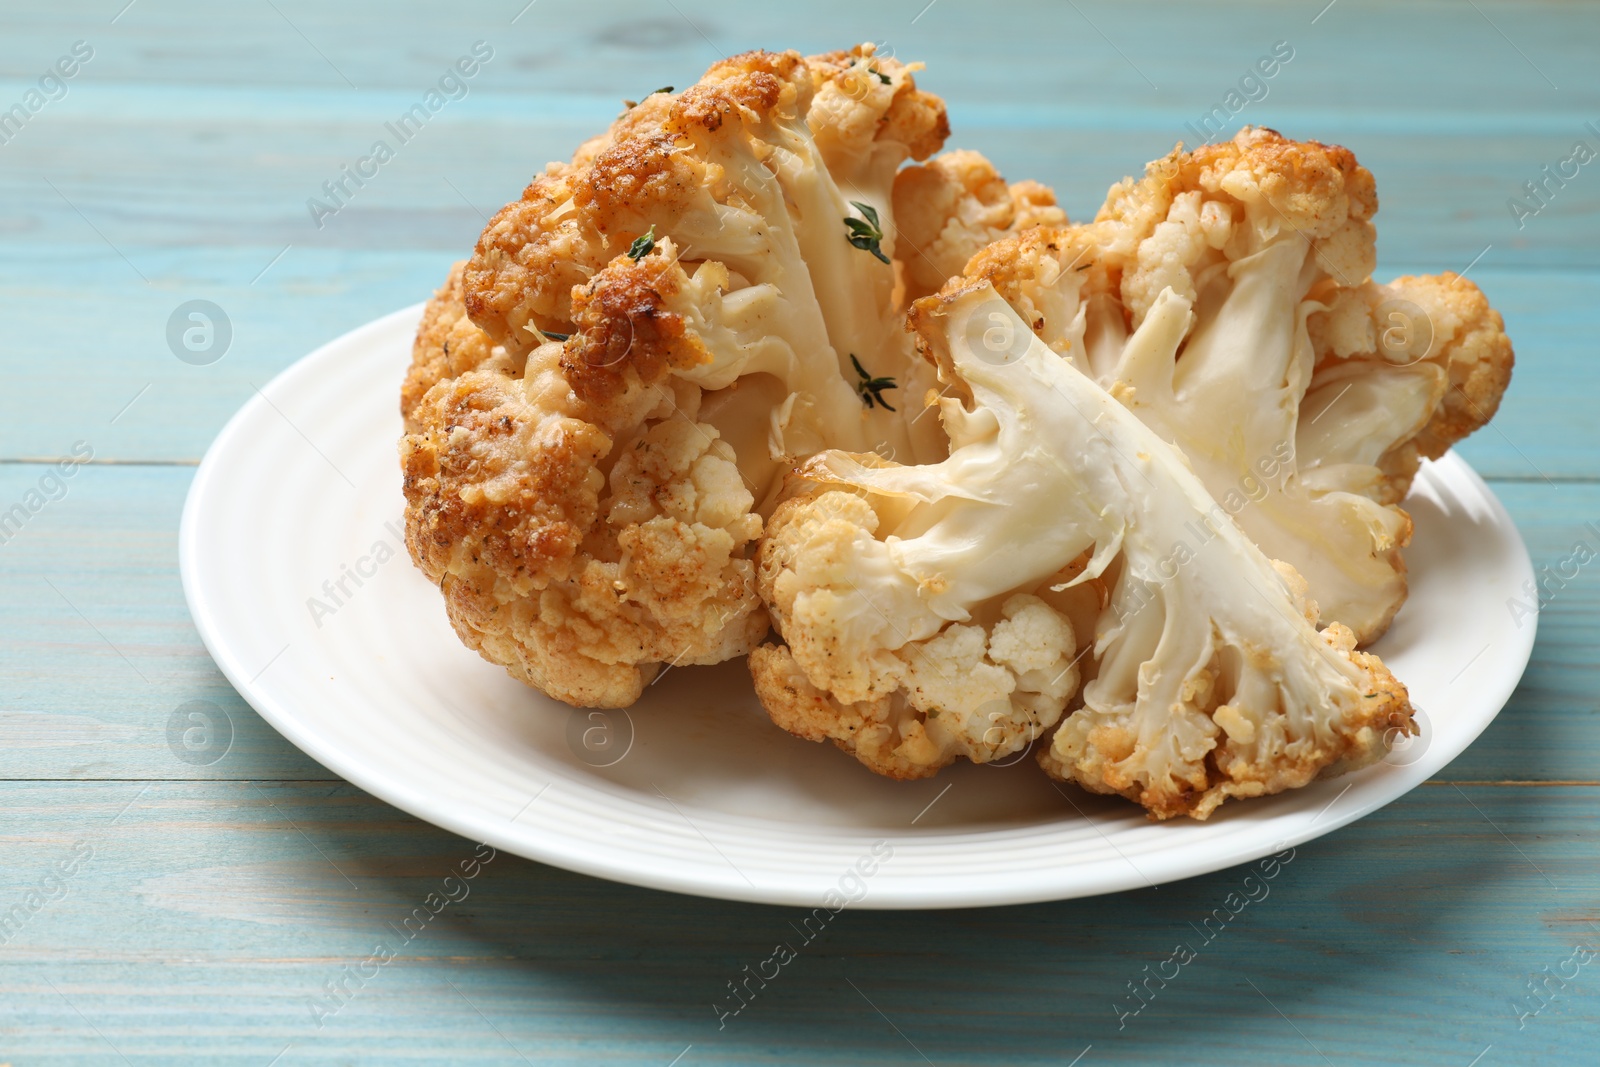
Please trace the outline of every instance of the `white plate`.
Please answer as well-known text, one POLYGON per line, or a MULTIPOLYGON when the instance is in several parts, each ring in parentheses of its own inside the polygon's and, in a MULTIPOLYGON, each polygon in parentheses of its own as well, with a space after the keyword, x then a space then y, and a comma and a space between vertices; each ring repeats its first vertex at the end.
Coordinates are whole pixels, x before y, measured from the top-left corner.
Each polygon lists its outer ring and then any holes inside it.
POLYGON ((1326 833, 1393 801, 1443 767, 1484 730, 1512 692, 1530 656, 1536 619, 1515 621, 1505 605, 1533 575, 1526 549, 1503 507, 1466 463, 1453 455, 1423 468, 1407 505, 1415 521, 1409 601, 1377 648, 1422 709, 1424 736, 1382 764, 1280 796, 1226 805, 1209 822, 1150 823, 1134 805, 1052 785, 1029 758, 1005 768, 962 765, 926 782, 898 783, 873 776, 832 746, 808 744, 773 728, 758 705, 743 662, 668 671, 628 713, 589 713, 549 700, 464 648, 450 629, 438 592, 408 561, 401 536, 397 395, 421 304, 366 325, 300 360, 249 401, 210 447, 188 494, 180 538, 182 576, 191 613, 212 656, 243 697, 294 744, 354 784, 425 820, 515 854, 618 881, 707 896, 805 906, 839 903, 830 889, 869 909, 1013 904, 1106 893, 1214 871, 1326 833))

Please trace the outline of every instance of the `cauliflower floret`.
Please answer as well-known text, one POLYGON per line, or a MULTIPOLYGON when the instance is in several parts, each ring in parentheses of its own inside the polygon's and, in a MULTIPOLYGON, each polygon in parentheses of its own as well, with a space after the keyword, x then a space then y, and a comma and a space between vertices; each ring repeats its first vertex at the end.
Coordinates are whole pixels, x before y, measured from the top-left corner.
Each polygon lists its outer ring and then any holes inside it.
POLYGON ((824 447, 886 448, 905 458, 939 458, 945 446, 934 419, 916 420, 918 399, 935 385, 932 369, 917 357, 897 306, 892 185, 899 164, 937 151, 949 130, 941 101, 917 89, 908 67, 865 46, 820 57, 754 52, 720 62, 683 94, 656 93, 628 109, 605 135, 583 144, 571 164, 553 164, 488 224, 468 265, 453 272, 425 315, 402 398, 408 542, 419 568, 441 586, 452 621, 467 644, 553 696, 579 705, 624 706, 636 699, 662 663, 710 663, 746 653, 768 628, 755 592, 753 546, 790 465, 824 447))
POLYGON ((440 380, 458 376, 481 366, 507 375, 521 375, 526 359, 511 356, 468 318, 463 300, 463 277, 466 264, 463 260, 453 266, 446 281, 426 305, 414 341, 412 362, 401 388, 401 411, 408 433, 420 429, 412 413, 429 389, 440 380))
POLYGON ((757 690, 774 722, 798 736, 817 741, 830 740, 878 773, 903 779, 928 776, 962 756, 983 763, 1022 751, 1058 721, 1077 684, 1076 639, 1070 618, 1037 596, 1019 592, 977 609, 983 623, 964 611, 954 623, 922 597, 917 580, 896 565, 891 545, 874 537, 894 502, 851 492, 818 488, 780 505, 760 554, 759 587, 788 646, 763 646, 750 657, 757 690))
POLYGON ((1312 312, 1306 323, 1317 360, 1298 428, 1297 451, 1313 460, 1304 477, 1330 483, 1341 477, 1359 480, 1367 467, 1380 472, 1369 494, 1385 503, 1397 503, 1405 497, 1421 458, 1436 458, 1493 418, 1509 382, 1515 358, 1501 318, 1475 284, 1451 272, 1435 276, 1403 276, 1387 284, 1368 282, 1354 289, 1341 289, 1324 309, 1312 312), (1332 479, 1317 471, 1335 471, 1332 479))
POLYGON ((1374 263, 1375 190, 1371 176, 1346 149, 1285 139, 1271 130, 1245 129, 1232 141, 1152 162, 1144 179, 1114 186, 1094 225, 1038 229, 1000 241, 973 257, 965 276, 990 281, 1042 339, 1099 381, 1163 438, 1179 446, 1214 497, 1269 556, 1289 562, 1304 576, 1325 620, 1345 623, 1363 644, 1381 636, 1406 595, 1402 548, 1410 541, 1411 519, 1397 506, 1419 454, 1433 455, 1489 417, 1509 376, 1510 348, 1497 317, 1468 282, 1409 278, 1406 289, 1434 320, 1435 350, 1401 365, 1370 355, 1371 318, 1389 293, 1367 281, 1374 263), (1163 358, 1134 359, 1125 340, 1165 298, 1191 307, 1179 345, 1163 358), (1464 383, 1452 400, 1445 384, 1452 374, 1464 383))
MULTIPOLYGON (((1319 635, 1297 574, 1266 557, 1213 500, 1179 451, 1091 379, 1040 341, 987 283, 958 280, 913 307, 912 322, 955 394, 940 402, 951 454, 938 465, 902 466, 831 451, 814 457, 799 472, 818 485, 850 487, 800 499, 777 523, 827 528, 830 548, 820 554, 803 534, 794 545, 777 529, 763 548, 760 584, 788 650, 767 646, 752 656, 759 691, 776 721, 806 736, 834 738, 878 770, 881 750, 918 769, 931 764, 923 742, 931 720, 912 721, 892 700, 906 699, 902 650, 938 635, 951 669, 971 675, 945 687, 968 720, 998 688, 976 656, 986 613, 997 603, 1027 611, 1044 601, 1018 601, 1018 590, 1081 585, 1103 576, 1112 590, 1095 632, 1096 677, 1083 688, 1084 707, 1068 716, 1040 760, 1049 773, 1139 801, 1154 817, 1206 816, 1228 797, 1258 795, 1303 785, 1321 772, 1359 765, 1384 752, 1386 731, 1413 729, 1405 691, 1375 657, 1354 653, 1351 632, 1335 624, 1319 635), (872 511, 850 501, 863 491, 872 511)), ((1021 677, 1071 660, 1064 616, 1003 635, 993 626, 983 647, 988 661, 1021 677)), ((1124 344, 1131 365, 1170 363, 1191 319, 1188 302, 1168 288, 1124 344)), ((1024 723, 1028 730, 1060 713, 1054 690, 1042 702, 1047 713, 1024 723)))
POLYGON ((428 392, 415 414, 423 429, 402 441, 409 551, 424 573, 440 584, 453 625, 466 644, 524 681, 573 704, 607 707, 631 704, 660 662, 714 663, 749 650, 767 630, 746 548, 761 528, 728 447, 711 427, 692 421, 693 397, 685 396, 689 411, 668 397, 612 468, 609 495, 598 461, 609 450, 609 438, 547 395, 559 371, 559 348, 549 344, 531 353, 525 380, 479 369, 445 381, 428 392))
POLYGON ((961 273, 968 260, 985 246, 1007 235, 1039 226, 1062 226, 1068 221, 1049 188, 1031 180, 1009 185, 989 161, 975 151, 949 151, 923 164, 902 168, 895 178, 893 193, 899 243, 907 246, 903 253, 908 297, 916 298, 938 290, 948 279, 961 273))

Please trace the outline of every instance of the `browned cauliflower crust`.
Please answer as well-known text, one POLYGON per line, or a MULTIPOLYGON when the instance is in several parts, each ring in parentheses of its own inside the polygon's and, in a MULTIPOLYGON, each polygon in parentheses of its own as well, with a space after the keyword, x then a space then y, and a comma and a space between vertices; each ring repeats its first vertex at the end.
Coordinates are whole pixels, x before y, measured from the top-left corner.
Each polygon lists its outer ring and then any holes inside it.
POLYGON ((456 377, 480 366, 489 366, 503 374, 520 375, 525 360, 511 357, 468 318, 464 303, 462 283, 466 264, 464 260, 453 266, 447 279, 425 307, 413 346, 413 360, 401 388, 401 411, 408 433, 420 428, 411 415, 430 388, 440 380, 456 377))
POLYGON ((1064 226, 1068 221, 1064 211, 1057 206, 1053 190, 1037 182, 1025 180, 1009 185, 988 160, 974 151, 958 150, 943 154, 923 164, 903 168, 895 178, 894 201, 899 237, 908 247, 904 254, 908 298, 916 298, 937 291, 948 279, 960 274, 968 260, 985 246, 1009 234, 1041 226, 1064 226))
POLYGON ((1407 494, 1421 458, 1437 459, 1458 441, 1485 425, 1495 414, 1512 375, 1514 354, 1501 317, 1474 283, 1452 272, 1431 276, 1404 276, 1384 285, 1372 282, 1338 292, 1324 309, 1312 313, 1306 322, 1318 363, 1301 413, 1305 423, 1315 427, 1328 412, 1331 425, 1372 424, 1372 432, 1342 434, 1343 451, 1336 442, 1311 441, 1311 451, 1327 462, 1370 463, 1383 473, 1371 493, 1384 503, 1398 503, 1407 494), (1395 396, 1414 392, 1419 415, 1427 420, 1417 429, 1417 419, 1395 420, 1395 396), (1382 382, 1384 389, 1353 388, 1382 382), (1399 432, 1382 432, 1400 420, 1399 432))
MULTIPOLYGON (((924 158, 939 149, 950 131, 942 100, 917 88, 908 68, 891 58, 876 59, 869 44, 806 59, 795 52, 749 52, 713 65, 700 83, 681 94, 655 93, 621 115, 608 134, 587 143, 571 166, 554 164, 489 221, 466 272, 466 306, 473 319, 510 352, 525 351, 539 341, 529 326, 567 333, 571 292, 652 226, 693 246, 680 224, 687 215, 703 225, 704 187, 719 181, 735 185, 741 176, 724 172, 716 156, 683 148, 737 135, 741 125, 801 117, 828 167, 850 172, 867 161, 875 144, 889 147, 896 158, 924 158)), ((758 151, 750 163, 772 158, 758 151)))
POLYGON ((527 380, 476 369, 431 389, 415 416, 425 429, 402 441, 409 549, 424 573, 440 583, 452 622, 464 642, 529 684, 574 704, 605 707, 629 705, 660 662, 713 663, 745 652, 768 628, 754 591, 753 566, 742 554, 761 527, 730 450, 713 429, 693 421, 696 396, 686 395, 677 411, 670 393, 660 400, 659 418, 626 436, 608 480, 598 463, 610 451, 611 439, 600 427, 572 413, 589 414, 561 381, 558 348, 547 344, 530 355, 527 380))
POLYGON ((937 152, 949 130, 941 101, 917 88, 908 67, 865 46, 822 56, 752 52, 716 64, 683 94, 656 93, 626 111, 606 134, 583 144, 570 164, 552 164, 488 224, 469 263, 454 270, 425 313, 401 401, 407 432, 401 446, 410 551, 419 568, 442 589, 452 623, 467 645, 553 697, 584 706, 627 706, 665 664, 711 664, 749 652, 769 627, 755 588, 753 546, 788 468, 821 447, 886 447, 903 456, 933 458, 944 445, 934 420, 914 421, 934 374, 915 354, 897 298, 892 180, 901 163, 937 152), (851 239, 867 219, 881 231, 868 247, 851 239))

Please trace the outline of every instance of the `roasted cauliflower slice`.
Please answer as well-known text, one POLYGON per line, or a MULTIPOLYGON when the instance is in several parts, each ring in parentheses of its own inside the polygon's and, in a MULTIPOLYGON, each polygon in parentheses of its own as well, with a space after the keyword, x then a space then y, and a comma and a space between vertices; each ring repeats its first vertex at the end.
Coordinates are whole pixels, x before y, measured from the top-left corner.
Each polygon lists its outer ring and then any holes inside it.
POLYGON ((582 706, 626 706, 665 664, 711 663, 744 654, 766 633, 767 616, 755 593, 752 545, 791 465, 822 448, 879 449, 907 459, 938 459, 945 445, 934 419, 915 420, 935 375, 916 355, 896 297, 894 178, 900 163, 937 152, 949 130, 941 101, 915 87, 910 68, 865 46, 817 57, 753 52, 718 63, 684 93, 653 93, 579 150, 570 164, 553 164, 487 225, 470 262, 453 274, 427 309, 402 397, 408 546, 421 571, 441 587, 452 622, 466 644, 552 696, 582 706))
MULTIPOLYGON (((913 307, 912 321, 952 393, 940 402, 951 455, 938 464, 902 465, 832 451, 811 458, 799 472, 816 486, 783 506, 761 551, 760 586, 785 646, 765 645, 750 657, 758 692, 775 721, 803 737, 832 739, 876 771, 907 777, 927 773, 955 757, 1013 750, 1061 717, 1074 680, 1074 630, 1045 597, 1104 580, 1111 594, 1094 630, 1096 676, 1083 688, 1083 707, 1065 718, 1040 762, 1053 775, 1136 800, 1158 819, 1180 814, 1204 818, 1228 797, 1261 795, 1303 785, 1322 772, 1359 765, 1384 753, 1387 732, 1413 729, 1405 691, 1376 657, 1354 652, 1351 631, 1337 623, 1318 634, 1315 612, 1294 569, 1268 559, 1220 508, 1179 451, 1074 365, 1048 348, 986 282, 957 281, 913 307), (994 735, 978 733, 998 710, 994 735)), ((1130 366, 1170 363, 1193 318, 1189 299, 1166 288, 1122 344, 1130 366)))
POLYGON ((1230 142, 1175 153, 1150 165, 1144 178, 1115 185, 1093 225, 1082 227, 1043 227, 1003 239, 972 257, 964 276, 991 282, 1043 341, 1093 376, 1163 438, 1178 445, 1210 492, 1268 556, 1289 562, 1304 577, 1324 619, 1346 624, 1364 644, 1381 635, 1406 596, 1402 549, 1410 540, 1411 520, 1399 506, 1420 455, 1435 456, 1491 416, 1509 378, 1512 354, 1501 323, 1473 284, 1455 277, 1402 279, 1386 287, 1372 284, 1376 198, 1372 177, 1344 148, 1288 140, 1268 129, 1246 129, 1230 142), (1138 359, 1126 341, 1169 290, 1194 308, 1181 342, 1160 360, 1138 359), (1399 300, 1420 323, 1404 344, 1383 320, 1399 300))

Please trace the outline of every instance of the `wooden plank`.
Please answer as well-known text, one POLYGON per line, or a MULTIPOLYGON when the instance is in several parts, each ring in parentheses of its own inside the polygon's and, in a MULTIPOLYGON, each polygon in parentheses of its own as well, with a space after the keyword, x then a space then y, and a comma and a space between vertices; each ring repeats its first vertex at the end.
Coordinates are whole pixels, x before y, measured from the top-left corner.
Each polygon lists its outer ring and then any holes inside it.
POLYGON ((65 485, 65 496, 49 501, 0 547, 0 603, 8 624, 0 649, 0 748, 6 754, 1 774, 9 778, 333 778, 331 774, 289 744, 248 707, 214 666, 190 620, 177 571, 177 526, 191 468, 89 465, 64 482, 41 481, 56 468, 0 464, 0 498, 6 511, 33 489, 47 499, 65 485), (232 741, 224 756, 209 764, 186 763, 168 742, 168 723, 177 716, 187 722, 184 706, 196 700, 212 702, 231 723, 232 741))
MULTIPOLYGON (((1538 635, 1530 664, 1510 702, 1480 738, 1438 776, 1455 781, 1507 780, 1600 781, 1595 759, 1569 760, 1560 749, 1571 744, 1591 752, 1600 747, 1600 721, 1595 714, 1595 692, 1600 689, 1600 668, 1593 655, 1596 620, 1600 618, 1600 576, 1583 568, 1569 581, 1550 581, 1540 620, 1538 635)), ((1572 573, 1561 561, 1571 557, 1574 544, 1582 538, 1600 550, 1600 538, 1583 527, 1586 522, 1600 522, 1600 486, 1567 484, 1552 488, 1540 482, 1500 483, 1492 486, 1509 511, 1529 549, 1537 575, 1543 580, 1544 569, 1572 573)))
MULTIPOLYGON (((220 93, 203 107, 183 103, 175 90, 119 89, 118 105, 101 110, 96 99, 58 115, 44 114, 3 150, 6 158, 0 226, 19 264, 121 249, 130 280, 166 284, 195 275, 173 248, 260 245, 269 257, 285 245, 360 250, 383 248, 432 249, 465 255, 485 217, 516 195, 548 159, 568 159, 579 142, 604 129, 619 109, 614 97, 472 95, 404 143, 386 126, 412 102, 397 93, 363 104, 358 115, 326 93, 275 107, 246 92, 220 93), (370 154, 381 139, 395 155, 358 187, 340 171, 370 154), (343 180, 349 204, 318 226, 307 200, 340 206, 323 184, 343 180)), ((1600 152, 1600 134, 1588 131, 1580 115, 1501 130, 1421 114, 1372 126, 1349 114, 1292 107, 1269 99, 1251 119, 1294 136, 1345 144, 1376 175, 1382 206, 1378 218, 1380 261, 1462 270, 1489 245, 1485 264, 1504 267, 1598 267, 1600 183, 1586 167, 1534 200, 1523 187, 1568 156, 1579 138, 1600 152)), ((1186 127, 1202 105, 1125 115, 1074 109, 965 105, 953 100, 950 147, 982 150, 1009 176, 1049 183, 1073 218, 1091 218, 1111 184, 1196 136, 1186 127)))
MULTIPOLYGON (((448 262, 468 250, 483 217, 516 191, 543 160, 560 156, 615 113, 619 70, 650 84, 683 80, 718 52, 728 22, 686 6, 689 19, 621 6, 605 24, 560 8, 531 8, 465 99, 453 103, 319 231, 304 202, 365 149, 450 58, 450 40, 505 14, 487 5, 393 21, 394 41, 346 30, 373 17, 370 9, 284 9, 312 39, 336 40, 361 89, 352 91, 291 26, 269 9, 230 15, 237 28, 219 41, 217 16, 190 4, 136 8, 120 19, 70 91, 0 149, 0 314, 10 326, 0 368, 15 385, 0 401, 0 458, 58 454, 82 437, 113 458, 191 462, 251 388, 323 340, 428 293, 448 262), (220 364, 196 368, 173 359, 164 334, 175 307, 195 297, 217 301, 234 321, 234 346, 220 364)), ((1579 58, 1591 9, 1532 4, 1514 9, 1517 45, 1561 76, 1557 94, 1514 54, 1482 15, 1456 4, 1379 9, 1347 0, 1318 20, 1266 99, 1237 116, 1352 144, 1380 176, 1383 271, 1463 269, 1481 254, 1473 273, 1507 311, 1523 362, 1502 420, 1464 450, 1487 474, 1559 478, 1591 476, 1595 427, 1585 405, 1600 246, 1600 185, 1577 177, 1519 230, 1505 202, 1581 135, 1600 76, 1579 58), (1367 73, 1351 79, 1340 64, 1358 47, 1367 73), (1349 91, 1334 109, 1325 93, 1333 80, 1349 91), (1518 273, 1547 266, 1586 268, 1584 273, 1518 273)), ((1074 12, 1038 7, 1021 16, 1061 35, 1003 33, 978 9, 942 4, 911 24, 908 12, 871 13, 835 3, 802 27, 772 12, 752 12, 739 46, 773 36, 818 49, 831 37, 891 37, 905 25, 903 54, 926 49, 930 83, 954 99, 955 142, 988 151, 1009 173, 1053 182, 1076 217, 1091 213, 1110 181, 1168 147, 1258 48, 1238 36, 1239 17, 1268 36, 1288 13, 1249 3, 1206 8, 1082 7, 1112 41, 1125 30, 1141 47, 1125 61, 1074 12), (1133 64, 1157 67, 1166 89, 1149 93, 1133 64), (1008 63, 975 62, 1006 36, 1008 63)), ((88 28, 92 9, 81 5, 26 15, 0 61, 15 80, 88 28)), ((1504 24, 1510 13, 1492 4, 1482 9, 1504 24)))
POLYGON ((5 783, 7 864, 0 874, 0 903, 24 902, 60 861, 84 855, 57 898, 26 918, 0 956, 0 1034, 16 1063, 112 1062, 111 1045, 131 1062, 302 1063, 666 1063, 692 1045, 681 1063, 793 1063, 842 1064, 948 1064, 1066 1063, 1092 1044, 1082 1063, 1191 1063, 1196 1042, 1224 1048, 1245 1064, 1466 1064, 1490 1045, 1497 1063, 1588 1064, 1600 1008, 1600 978, 1583 969, 1545 1009, 1521 1019, 1529 976, 1558 970, 1577 944, 1597 945, 1594 787, 1426 787, 1362 822, 1298 849, 1267 878, 1259 865, 1095 900, 972 911, 839 914, 810 945, 796 932, 805 911, 688 898, 601 882, 500 854, 477 868, 476 878, 446 885, 476 846, 395 812, 344 784, 160 783, 5 783), (725 1021, 714 1008, 785 941, 799 957, 725 1021), (399 958, 347 983, 347 1004, 321 1020, 311 1004, 382 945, 399 958), (433 892, 458 896, 406 937, 403 923, 433 892), (1165 963, 1180 943, 1197 956, 1179 968, 1165 963), (1129 990, 1153 972, 1143 1008, 1129 990))
POLYGON ((820 0, 799 20, 783 5, 745 5, 736 19, 710 0, 676 0, 672 8, 635 0, 589 9, 571 5, 523 5, 474 0, 445 7, 397 6, 373 0, 334 5, 297 0, 219 11, 199 0, 141 4, 111 25, 103 4, 74 0, 9 15, 0 79, 29 82, 75 38, 92 38, 98 52, 88 71, 99 80, 207 87, 320 88, 352 92, 424 86, 472 40, 483 37, 508 59, 497 75, 509 89, 630 95, 618 76, 637 77, 640 92, 681 79, 721 56, 757 47, 826 51, 864 40, 882 41, 968 93, 1028 100, 1037 87, 1076 83, 1099 91, 1078 93, 1104 110, 1166 104, 1186 92, 1213 102, 1276 40, 1291 41, 1296 53, 1284 77, 1272 79, 1269 97, 1326 106, 1328 86, 1337 86, 1345 108, 1377 114, 1432 105, 1492 119, 1566 108, 1588 115, 1600 101, 1600 81, 1589 59, 1600 17, 1590 6, 1560 3, 1339 1, 1336 5, 1285 5, 1259 0, 1198 4, 1151 2, 1016 3, 1004 19, 981 6, 906 0, 879 6, 820 0))
MULTIPOLYGON (((1575 944, 1600 947, 1595 831, 1597 589, 1586 567, 1550 598, 1528 676, 1494 726, 1437 779, 1363 822, 1309 845, 1212 941, 1195 928, 1247 884, 1245 868, 1100 900, 966 912, 841 915, 723 1029, 712 1006, 792 934, 801 913, 639 891, 500 855, 413 940, 393 932, 474 849, 333 779, 253 715, 211 665, 188 619, 176 573, 176 522, 191 472, 183 466, 92 465, 0 548, 0 811, 0 1063, 467 1063, 1188 1064, 1207 1046, 1242 1064, 1589 1064, 1600 1012, 1594 967, 1530 1000, 1528 982, 1571 967, 1575 944), (214 701, 235 729, 229 753, 210 766, 182 762, 167 744, 167 721, 192 699, 214 701), (1129 986, 1163 966, 1180 939, 1200 950, 1135 1016, 1129 986), (401 956, 360 983, 344 977, 386 937, 401 956), (311 1000, 343 978, 356 994, 320 1027, 311 1000), (93 851, 60 883, 50 877, 81 839, 93 851)), ((1497 486, 1540 564, 1556 564, 1600 517, 1593 352, 1600 293, 1600 185, 1587 166, 1519 229, 1506 202, 1600 123, 1599 8, 1567 3, 1444 2, 1016 4, 847 3, 725 7, 697 0, 579 5, 472 0, 447 6, 299 0, 221 7, 194 0, 71 0, 7 12, 0 36, 0 108, 10 107, 75 39, 93 42, 95 59, 0 152, 0 510, 40 485, 42 466, 8 460, 65 454, 81 439, 103 460, 190 464, 251 389, 326 339, 427 294, 498 204, 615 113, 618 98, 690 79, 720 54, 758 45, 820 50, 871 38, 930 65, 922 83, 952 99, 953 144, 985 150, 1011 175, 1051 181, 1076 217, 1092 211, 1108 182, 1169 147, 1278 39, 1296 48, 1264 98, 1231 117, 1350 145, 1379 178, 1382 271, 1461 269, 1487 248, 1471 272, 1506 315, 1521 363, 1501 417, 1462 450, 1497 486), (479 37, 497 52, 470 87, 320 231, 304 204, 479 37), (236 330, 228 357, 204 368, 178 362, 163 339, 172 309, 195 297, 223 304, 236 330)))
MULTIPOLYGON (((176 567, 176 526, 191 473, 188 468, 92 465, 76 474, 64 499, 47 504, 0 552, 0 616, 12 620, 7 641, 0 643, 0 749, 8 754, 0 778, 298 778, 330 776, 278 736, 242 702, 212 664, 188 619, 176 567), (188 700, 211 700, 230 718, 235 734, 232 750, 212 765, 192 766, 175 757, 167 741, 167 722, 188 700)), ((1487 734, 1443 774, 1450 780, 1600 781, 1600 727, 1593 712, 1600 671, 1593 658, 1600 591, 1592 565, 1556 591, 1544 615, 1534 657, 1521 687, 1487 734)), ((1537 566, 1556 565, 1580 538, 1595 539, 1581 524, 1600 520, 1600 485, 1511 482, 1496 486, 1529 545, 1537 566)), ((0 465, 0 503, 9 508, 43 477, 37 464, 0 465)))

